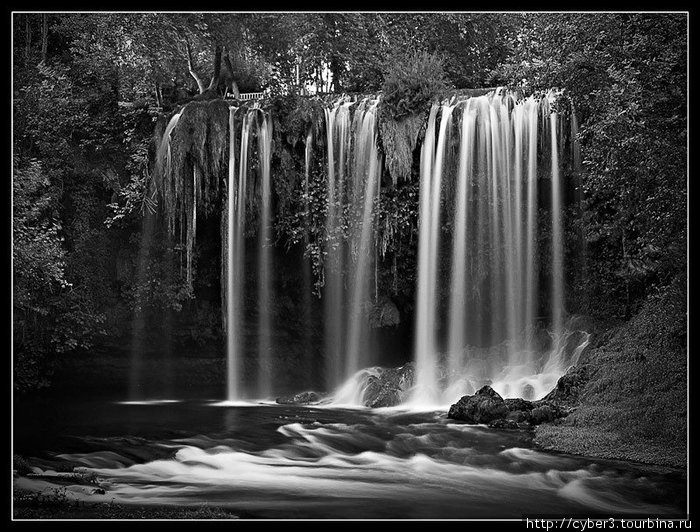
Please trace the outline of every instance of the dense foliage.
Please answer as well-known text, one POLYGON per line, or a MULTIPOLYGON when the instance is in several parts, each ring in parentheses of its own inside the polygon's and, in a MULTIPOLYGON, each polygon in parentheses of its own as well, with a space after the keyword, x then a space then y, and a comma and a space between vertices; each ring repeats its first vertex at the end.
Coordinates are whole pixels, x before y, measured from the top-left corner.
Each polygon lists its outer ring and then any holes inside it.
POLYGON ((629 315, 654 285, 667 285, 676 274, 684 272, 686 260, 687 127, 687 18, 684 14, 553 14, 534 17, 522 15, 522 28, 511 57, 503 67, 504 74, 528 91, 556 86, 567 90, 580 117, 580 137, 583 160, 582 188, 584 205, 580 223, 585 236, 587 258, 582 276, 574 288, 578 300, 588 300, 580 310, 594 314, 629 315))
MULTIPOLYGON (((191 99, 210 100, 219 77, 242 92, 267 90, 272 97, 266 102, 275 121, 273 165, 278 247, 302 245, 320 280, 322 276, 325 217, 322 100, 306 98, 309 92, 383 92, 380 120, 381 148, 387 164, 375 210, 379 256, 378 283, 381 295, 390 296, 403 312, 410 312, 414 287, 418 184, 415 178, 415 156, 428 103, 449 89, 482 88, 504 83, 528 93, 552 87, 564 88, 577 110, 581 141, 580 208, 574 204, 567 216, 567 248, 574 259, 568 285, 568 310, 605 318, 632 314, 646 298, 686 272, 687 128, 687 16, 682 14, 258 13, 109 13, 99 14, 16 14, 13 18, 13 235, 15 384, 22 389, 45 385, 56 354, 91 348, 129 336, 133 312, 171 312, 210 317, 196 301, 218 295, 215 235, 198 239, 192 260, 200 263, 193 288, 184 277, 185 244, 176 237, 168 238, 153 189, 154 129, 163 132, 166 117, 191 99), (313 154, 308 191, 304 189, 305 140, 310 131, 318 146, 313 154), (150 247, 141 246, 148 231, 150 247)), ((200 229, 217 226, 218 219, 200 229)))
POLYGON ((438 101, 446 95, 449 85, 444 70, 443 62, 438 55, 423 52, 409 51, 396 52, 389 57, 384 67, 384 80, 379 114, 381 138, 385 156, 385 163, 394 183, 401 179, 410 179, 413 162, 413 156, 418 140, 419 134, 426 120, 431 102, 438 101))

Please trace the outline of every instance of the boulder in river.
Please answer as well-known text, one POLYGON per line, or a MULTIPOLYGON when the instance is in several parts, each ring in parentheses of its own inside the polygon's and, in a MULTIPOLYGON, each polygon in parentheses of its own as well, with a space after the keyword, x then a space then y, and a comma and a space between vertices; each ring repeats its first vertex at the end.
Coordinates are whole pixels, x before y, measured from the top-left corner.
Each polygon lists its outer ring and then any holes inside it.
POLYGON ((276 403, 281 404, 306 404, 317 403, 323 399, 325 395, 318 392, 312 391, 305 391, 292 396, 283 397, 279 397, 276 399, 276 403))
POLYGON ((486 424, 499 419, 505 419, 509 411, 504 400, 497 392, 487 385, 478 390, 476 394, 464 396, 456 403, 451 406, 448 414, 448 418, 456 419, 475 424, 486 424))
POLYGON ((451 406, 447 417, 473 424, 487 424, 491 427, 508 429, 525 428, 542 423, 549 422, 567 415, 573 410, 575 404, 578 400, 578 389, 583 386, 582 372, 576 373, 572 371, 560 379, 557 387, 544 398, 536 401, 531 401, 520 398, 503 399, 498 393, 489 386, 482 387, 476 394, 463 396, 459 401, 451 406))
POLYGON ((372 375, 367 378, 366 384, 363 396, 363 404, 371 408, 388 407, 395 406, 401 403, 404 398, 407 391, 413 386, 415 373, 413 363, 408 363, 401 367, 384 369, 376 375, 372 375))

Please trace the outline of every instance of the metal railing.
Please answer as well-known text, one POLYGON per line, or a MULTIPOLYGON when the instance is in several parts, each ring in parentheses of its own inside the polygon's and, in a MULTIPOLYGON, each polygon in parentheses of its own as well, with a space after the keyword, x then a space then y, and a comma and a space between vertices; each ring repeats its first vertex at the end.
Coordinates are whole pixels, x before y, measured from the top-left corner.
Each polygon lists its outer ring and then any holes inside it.
MULTIPOLYGON (((263 92, 254 92, 252 93, 240 93, 238 100, 244 101, 251 100, 255 100, 263 98, 265 93, 263 92)), ((236 99, 234 95, 230 93, 226 93, 225 99, 236 99)))

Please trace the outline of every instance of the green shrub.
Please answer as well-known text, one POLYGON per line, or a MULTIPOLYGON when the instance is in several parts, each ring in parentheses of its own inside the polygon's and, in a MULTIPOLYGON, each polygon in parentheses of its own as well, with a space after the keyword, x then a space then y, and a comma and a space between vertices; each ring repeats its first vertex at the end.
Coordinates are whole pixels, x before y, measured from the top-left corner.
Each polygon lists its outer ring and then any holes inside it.
POLYGON ((398 120, 413 114, 417 114, 427 110, 431 101, 438 99, 449 89, 443 68, 443 61, 438 55, 425 52, 408 51, 392 55, 385 65, 382 106, 385 113, 391 118, 398 120))
POLYGON ((405 52, 392 55, 385 67, 382 99, 380 104, 379 121, 382 143, 386 158, 386 164, 395 184, 400 179, 410 179, 414 152, 431 103, 442 98, 448 89, 442 62, 439 56, 425 52, 405 52))

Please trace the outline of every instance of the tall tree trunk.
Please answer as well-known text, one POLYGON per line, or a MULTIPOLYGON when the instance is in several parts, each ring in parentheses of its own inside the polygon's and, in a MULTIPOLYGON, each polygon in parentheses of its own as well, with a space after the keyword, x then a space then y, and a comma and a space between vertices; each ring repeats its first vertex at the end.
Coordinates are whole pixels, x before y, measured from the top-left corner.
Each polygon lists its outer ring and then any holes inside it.
POLYGON ((42 26, 41 37, 42 41, 41 50, 41 62, 44 64, 47 58, 48 44, 48 14, 44 13, 42 16, 42 26))
POLYGON ((220 80, 221 72, 222 50, 222 45, 217 44, 215 48, 214 68, 214 72, 211 79, 208 89, 211 90, 216 90, 220 80))
POLYGON ((187 56, 188 65, 188 69, 190 74, 195 80, 197 84, 198 88, 200 94, 204 93, 205 89, 204 85, 201 79, 194 69, 192 52, 188 37, 185 34, 185 40, 187 56))
POLYGON ((159 83, 155 83, 155 98, 157 107, 161 108, 163 107, 162 90, 159 83))
POLYGON ((342 65, 340 60, 337 56, 333 55, 330 61, 329 67, 332 78, 332 85, 331 83, 330 91, 337 93, 342 92, 341 87, 342 65))
POLYGON ((26 65, 29 65, 31 48, 31 40, 32 36, 31 25, 31 15, 27 14, 25 16, 25 48, 24 53, 26 65))

